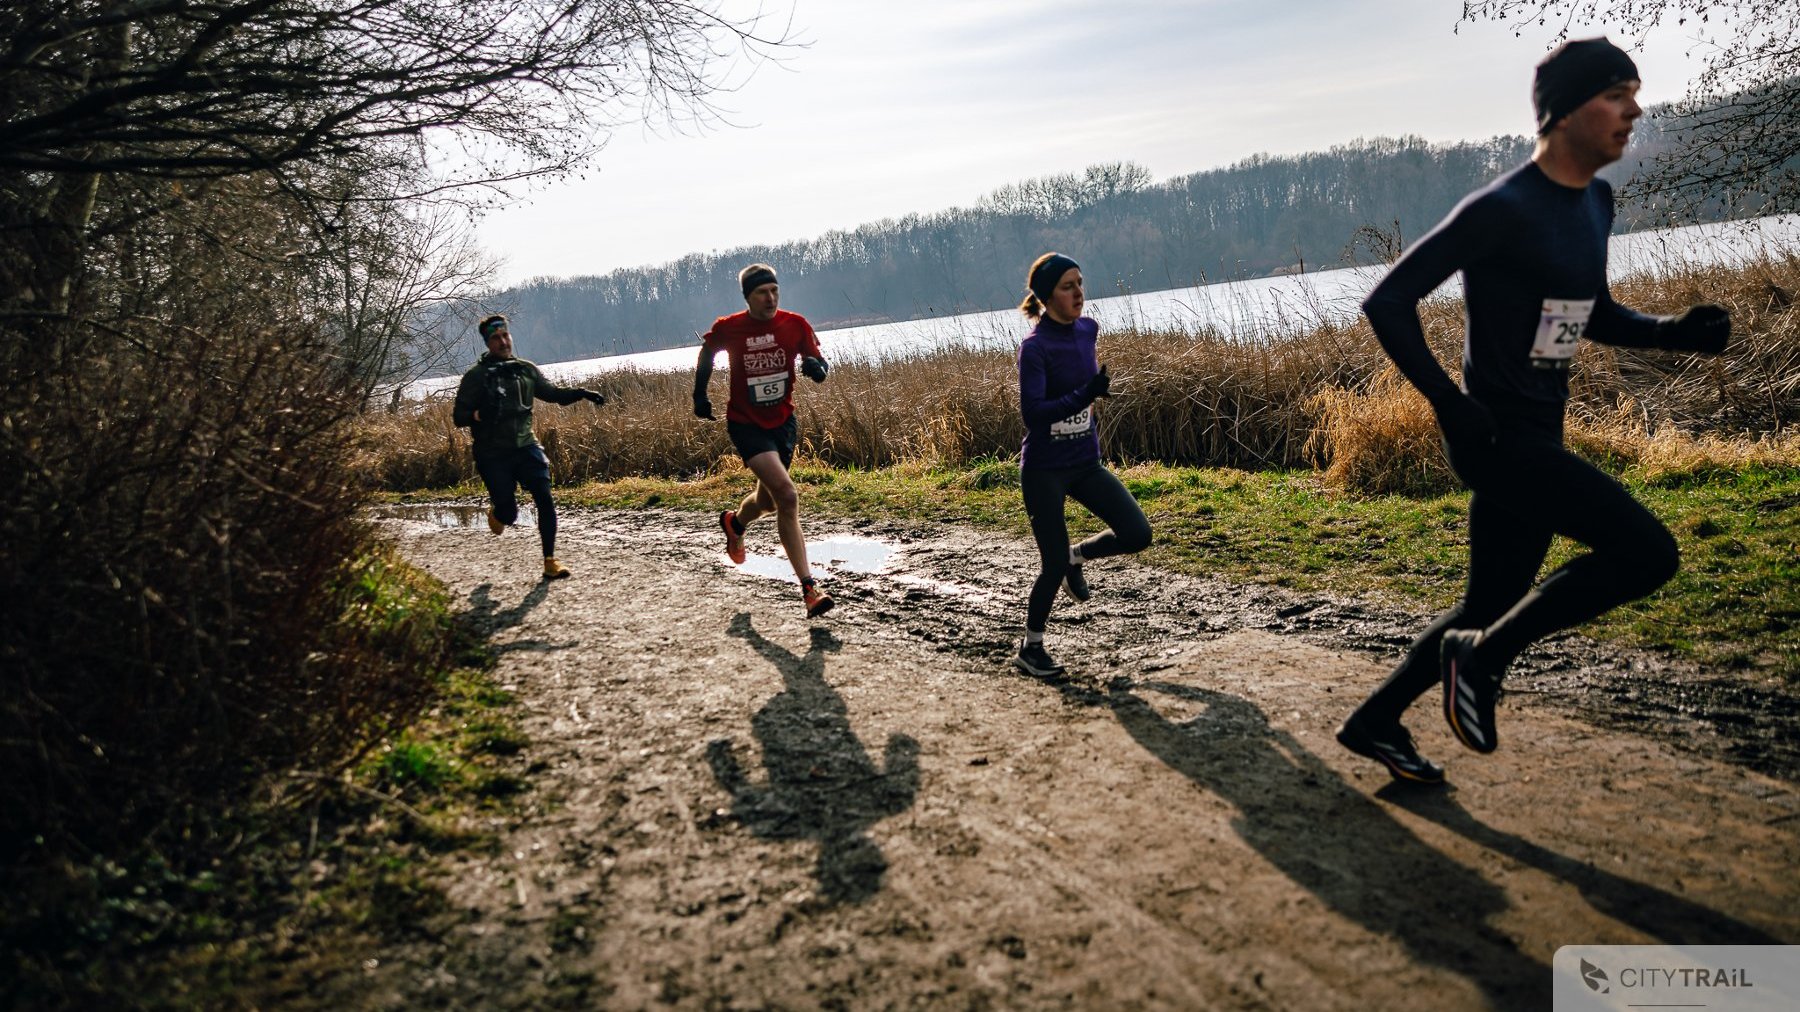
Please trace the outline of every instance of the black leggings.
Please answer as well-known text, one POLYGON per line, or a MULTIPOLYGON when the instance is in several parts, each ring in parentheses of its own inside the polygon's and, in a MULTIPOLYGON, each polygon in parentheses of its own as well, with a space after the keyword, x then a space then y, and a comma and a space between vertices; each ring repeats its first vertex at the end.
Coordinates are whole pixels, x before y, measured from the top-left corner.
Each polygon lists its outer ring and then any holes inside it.
POLYGON ((1502 668, 1534 641, 1559 630, 1579 625, 1621 604, 1649 594, 1673 576, 1679 565, 1677 544, 1668 530, 1618 483, 1561 446, 1560 413, 1554 422, 1523 423, 1501 416, 1502 435, 1492 447, 1448 447, 1452 467, 1473 491, 1469 512, 1470 562, 1466 595, 1415 639, 1402 662, 1361 708, 1366 716, 1383 721, 1398 720, 1405 708, 1439 682, 1439 644, 1448 629, 1483 629, 1481 660, 1502 668), (1578 542, 1590 549, 1531 586, 1555 533, 1578 542))
POLYGON ((1023 500, 1040 553, 1041 570, 1032 587, 1028 603, 1027 630, 1043 632, 1056 594, 1069 568, 1069 538, 1064 512, 1065 498, 1073 498, 1112 528, 1082 541, 1079 552, 1087 560, 1138 552, 1149 546, 1152 534, 1148 521, 1128 489, 1100 462, 1062 469, 1024 469, 1020 472, 1023 500))
POLYGON ((542 446, 535 444, 475 457, 477 470, 485 485, 496 516, 503 524, 512 525, 519 515, 515 488, 523 484, 534 500, 543 553, 547 557, 554 555, 557 525, 548 460, 542 446))

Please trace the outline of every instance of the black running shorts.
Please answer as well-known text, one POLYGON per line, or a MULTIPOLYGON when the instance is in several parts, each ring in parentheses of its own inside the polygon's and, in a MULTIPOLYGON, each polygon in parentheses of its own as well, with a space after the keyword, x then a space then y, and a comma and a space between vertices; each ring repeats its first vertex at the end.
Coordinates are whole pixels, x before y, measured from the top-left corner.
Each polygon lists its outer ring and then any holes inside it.
POLYGON ((746 463, 755 455, 772 451, 777 452, 784 468, 790 467, 797 439, 797 419, 791 415, 786 422, 772 429, 750 424, 733 421, 727 421, 728 434, 736 450, 746 463))

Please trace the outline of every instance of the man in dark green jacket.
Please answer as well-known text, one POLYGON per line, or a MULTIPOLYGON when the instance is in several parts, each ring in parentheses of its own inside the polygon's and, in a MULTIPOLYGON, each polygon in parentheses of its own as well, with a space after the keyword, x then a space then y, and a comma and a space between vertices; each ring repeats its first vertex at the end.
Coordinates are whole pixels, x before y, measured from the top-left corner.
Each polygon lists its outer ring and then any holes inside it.
POLYGON ((603 394, 585 389, 561 387, 548 380, 534 363, 515 357, 506 317, 493 314, 477 325, 488 350, 461 379, 453 408, 454 425, 471 428, 476 468, 488 490, 491 506, 486 520, 496 536, 517 520, 516 486, 523 485, 534 499, 544 558, 544 579, 559 579, 572 575, 555 557, 556 519, 548 460, 533 431, 532 410, 534 399, 564 405, 585 399, 597 405, 604 404, 603 394))

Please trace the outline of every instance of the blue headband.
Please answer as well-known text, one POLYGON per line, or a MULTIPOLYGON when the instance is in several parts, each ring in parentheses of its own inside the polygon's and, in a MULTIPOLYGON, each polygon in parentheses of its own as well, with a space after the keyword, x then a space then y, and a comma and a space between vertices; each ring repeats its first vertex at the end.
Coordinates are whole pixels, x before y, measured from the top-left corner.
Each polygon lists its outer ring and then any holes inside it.
POLYGON ((1030 292, 1042 302, 1049 303, 1052 295, 1062 276, 1069 270, 1078 268, 1078 264, 1070 258, 1059 253, 1052 253, 1030 273, 1027 286, 1030 292))

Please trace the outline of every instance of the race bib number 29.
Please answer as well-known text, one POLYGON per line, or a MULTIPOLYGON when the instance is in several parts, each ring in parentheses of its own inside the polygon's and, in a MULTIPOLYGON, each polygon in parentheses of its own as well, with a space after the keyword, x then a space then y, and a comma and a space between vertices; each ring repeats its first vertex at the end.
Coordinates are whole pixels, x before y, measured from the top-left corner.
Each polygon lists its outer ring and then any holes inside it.
POLYGON ((1594 300, 1565 300, 1547 299, 1543 302, 1531 354, 1532 365, 1542 368, 1568 368, 1576 352, 1579 341, 1584 334, 1594 305, 1594 300))
POLYGON ((751 400, 758 404, 771 404, 781 402, 787 391, 788 376, 785 372, 771 375, 748 377, 747 383, 751 400))

